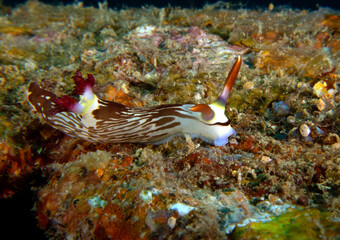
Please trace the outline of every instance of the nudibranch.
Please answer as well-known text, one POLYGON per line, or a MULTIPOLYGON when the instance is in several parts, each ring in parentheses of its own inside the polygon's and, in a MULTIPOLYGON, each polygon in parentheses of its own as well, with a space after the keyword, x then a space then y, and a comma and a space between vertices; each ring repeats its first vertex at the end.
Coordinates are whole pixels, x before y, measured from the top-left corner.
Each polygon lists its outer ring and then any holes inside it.
POLYGON ((188 134, 193 138, 198 137, 204 141, 217 146, 222 146, 228 143, 228 137, 236 134, 235 130, 230 126, 230 121, 225 114, 225 106, 232 87, 237 77, 242 61, 239 56, 230 71, 221 94, 216 101, 210 104, 172 104, 140 108, 127 106, 114 102, 99 99, 93 92, 93 88, 95 80, 92 74, 88 74, 87 79, 83 78, 81 73, 78 70, 73 78, 75 85, 73 93, 79 95, 80 100, 69 96, 58 97, 51 92, 43 89, 36 83, 31 83, 28 90, 28 101, 44 119, 53 127, 73 137, 78 137, 88 141, 106 143, 136 143, 159 144, 169 140, 175 135, 188 134))

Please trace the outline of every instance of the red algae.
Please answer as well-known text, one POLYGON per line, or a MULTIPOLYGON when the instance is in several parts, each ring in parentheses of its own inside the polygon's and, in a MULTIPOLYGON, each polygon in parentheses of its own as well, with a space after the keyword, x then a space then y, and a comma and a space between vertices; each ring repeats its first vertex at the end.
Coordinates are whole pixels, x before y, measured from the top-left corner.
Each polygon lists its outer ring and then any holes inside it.
POLYGON ((30 175, 34 173, 39 169, 45 164, 42 159, 38 155, 33 153, 29 146, 22 148, 17 149, 12 146, 8 143, 0 142, 0 178, 2 182, 7 182, 7 184, 3 184, 0 190, 0 198, 9 198, 25 187, 25 179, 30 175))

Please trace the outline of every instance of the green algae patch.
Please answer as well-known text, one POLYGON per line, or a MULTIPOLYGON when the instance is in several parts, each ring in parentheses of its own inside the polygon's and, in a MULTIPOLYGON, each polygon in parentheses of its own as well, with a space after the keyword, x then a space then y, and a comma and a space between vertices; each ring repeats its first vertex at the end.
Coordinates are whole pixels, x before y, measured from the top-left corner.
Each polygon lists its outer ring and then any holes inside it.
POLYGON ((336 238, 340 228, 340 222, 332 221, 331 212, 323 212, 317 209, 290 209, 289 211, 277 217, 272 218, 272 220, 267 222, 254 222, 243 227, 239 227, 232 233, 233 239, 288 239, 292 240, 295 239, 303 240, 320 239, 334 239, 336 238))

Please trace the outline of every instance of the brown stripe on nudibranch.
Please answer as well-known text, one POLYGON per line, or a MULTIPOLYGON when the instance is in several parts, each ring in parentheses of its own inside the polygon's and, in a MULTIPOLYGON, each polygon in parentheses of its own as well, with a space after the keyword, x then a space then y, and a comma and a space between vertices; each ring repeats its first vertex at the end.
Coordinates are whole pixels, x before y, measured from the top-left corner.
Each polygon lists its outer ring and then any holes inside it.
POLYGON ((210 104, 175 104, 138 108, 126 106, 115 102, 111 102, 99 99, 92 91, 95 81, 93 75, 89 74, 85 80, 79 70, 74 76, 75 86, 74 93, 80 95, 80 101, 68 96, 58 97, 52 93, 43 89, 37 83, 31 83, 28 90, 28 100, 31 104, 51 126, 62 131, 71 136, 78 137, 89 141, 104 142, 121 143, 125 142, 158 144, 168 140, 176 135, 184 134, 188 134, 193 137, 199 137, 206 142, 211 143, 217 146, 222 146, 226 144, 230 135, 236 134, 234 130, 230 125, 230 121, 225 115, 225 106, 232 87, 237 77, 241 64, 241 59, 239 56, 231 69, 227 78, 222 92, 215 102, 210 104))

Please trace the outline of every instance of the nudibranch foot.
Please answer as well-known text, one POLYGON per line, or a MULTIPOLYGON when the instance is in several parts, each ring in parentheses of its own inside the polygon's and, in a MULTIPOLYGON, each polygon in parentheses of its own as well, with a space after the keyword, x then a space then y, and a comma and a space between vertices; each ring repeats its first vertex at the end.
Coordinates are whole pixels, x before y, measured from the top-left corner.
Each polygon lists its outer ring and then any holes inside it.
POLYGON ((28 90, 28 100, 38 113, 53 127, 62 131, 71 136, 81 138, 89 141, 98 142, 125 143, 123 142, 159 144, 164 142, 177 135, 187 134, 193 137, 196 136, 207 142, 216 146, 222 146, 228 143, 228 137, 236 134, 234 130, 230 125, 230 121, 225 114, 225 105, 240 68, 241 64, 241 60, 239 56, 231 70, 227 78, 222 92, 215 102, 208 104, 173 104, 150 107, 139 108, 126 106, 118 103, 99 99, 93 92, 95 80, 92 74, 88 74, 87 79, 83 78, 81 72, 77 71, 74 77, 75 87, 73 93, 79 94, 80 100, 68 96, 58 97, 54 94, 41 88, 37 83, 31 83, 28 90))

